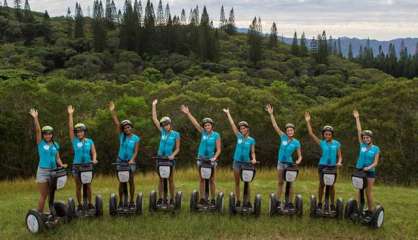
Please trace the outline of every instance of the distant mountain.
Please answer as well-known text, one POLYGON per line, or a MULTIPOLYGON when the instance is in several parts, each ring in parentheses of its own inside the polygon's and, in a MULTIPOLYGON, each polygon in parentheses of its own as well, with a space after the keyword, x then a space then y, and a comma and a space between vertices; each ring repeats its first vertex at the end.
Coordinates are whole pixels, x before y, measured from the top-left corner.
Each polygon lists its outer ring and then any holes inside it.
MULTIPOLYGON (((413 54, 415 53, 417 44, 418 42, 418 38, 398 38, 393 40, 383 41, 370 39, 370 47, 372 48, 375 55, 377 54, 380 44, 383 48, 383 50, 386 54, 390 43, 394 44, 398 55, 400 51, 402 40, 404 41, 404 46, 408 49, 408 53, 413 54)), ((357 56, 359 52, 360 46, 367 46, 367 39, 352 38, 346 37, 341 37, 341 45, 343 54, 346 56, 348 55, 348 48, 351 41, 354 56, 357 56)), ((283 40, 280 36, 279 39, 281 39, 286 43, 291 45, 293 38, 289 37, 283 37, 283 40)), ((238 28, 237 31, 245 34, 248 30, 247 28, 238 28)), ((308 48, 312 38, 312 36, 307 36, 308 48)))

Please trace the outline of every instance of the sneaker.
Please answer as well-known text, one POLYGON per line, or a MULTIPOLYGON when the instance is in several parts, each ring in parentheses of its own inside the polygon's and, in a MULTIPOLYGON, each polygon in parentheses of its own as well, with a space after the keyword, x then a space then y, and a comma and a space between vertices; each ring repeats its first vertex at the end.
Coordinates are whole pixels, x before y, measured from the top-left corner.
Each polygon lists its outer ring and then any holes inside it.
POLYGON ((132 209, 136 208, 135 207, 135 203, 134 202, 130 202, 129 204, 129 208, 132 209))
POLYGON ((277 207, 281 208, 281 202, 279 201, 278 200, 275 207, 277 208, 277 207))
POLYGON ((82 211, 83 210, 83 206, 82 205, 78 205, 77 207, 77 211, 82 211))
POLYGON ((163 204, 166 205, 168 204, 168 200, 167 199, 163 199, 163 204))
POLYGON ((288 209, 294 209, 294 207, 293 203, 289 202, 291 203, 288 203, 288 209))
POLYGON ((157 201, 157 205, 161 205, 163 202, 162 198, 159 198, 157 201))
POLYGON ((200 206, 201 205, 204 205, 206 202, 204 198, 201 198, 199 201, 200 206))
POLYGON ((236 207, 240 207, 241 203, 239 200, 237 201, 236 202, 236 207))
POLYGON ((210 202, 211 205, 214 206, 216 205, 216 200, 214 199, 213 198, 210 202))
POLYGON ((330 206, 331 211, 336 211, 336 208, 334 204, 331 204, 331 208, 330 206))
POLYGON ((248 202, 246 207, 248 208, 252 208, 252 206, 251 202, 248 202))
POLYGON ((317 206, 317 210, 321 210, 322 208, 322 203, 318 203, 317 206))
POLYGON ((94 205, 90 203, 89 205, 88 203, 88 207, 90 211, 91 210, 95 209, 94 205))
POLYGON ((175 202, 174 199, 171 198, 169 201, 170 205, 174 205, 175 202))

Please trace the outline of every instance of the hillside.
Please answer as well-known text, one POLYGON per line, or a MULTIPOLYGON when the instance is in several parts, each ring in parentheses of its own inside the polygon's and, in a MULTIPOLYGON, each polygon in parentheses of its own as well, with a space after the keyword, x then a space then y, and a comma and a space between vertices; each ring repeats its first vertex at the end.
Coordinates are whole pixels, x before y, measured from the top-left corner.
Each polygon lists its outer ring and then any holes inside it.
POLYGON ((357 151, 354 120, 351 113, 353 107, 359 108, 365 127, 376 131, 376 143, 382 146, 384 160, 379 167, 379 176, 386 181, 410 184, 417 181, 418 173, 411 168, 417 161, 416 133, 418 118, 417 79, 408 80, 401 78, 397 79, 378 70, 365 68, 334 55, 326 56, 326 63, 319 62, 313 53, 294 55, 290 46, 279 42, 271 46, 266 38, 260 38, 261 58, 255 63, 248 58, 254 47, 249 41, 249 34, 231 33, 226 29, 214 29, 208 24, 184 24, 173 20, 173 25, 151 25, 141 26, 137 39, 126 41, 130 35, 124 35, 127 25, 115 23, 112 28, 105 28, 104 49, 99 50, 95 19, 83 18, 83 37, 75 37, 69 27, 74 30, 78 21, 62 17, 50 18, 44 14, 33 14, 34 26, 49 31, 35 31, 29 42, 26 30, 29 23, 17 20, 10 9, 0 8, 0 22, 6 23, 0 33, 9 33, 0 38, 0 121, 0 156, 2 167, 0 179, 32 175, 37 163, 31 121, 27 112, 30 107, 39 108, 41 124, 51 124, 57 129, 55 138, 63 145, 62 154, 67 163, 72 160, 66 125, 66 105, 71 104, 76 107, 76 120, 88 123, 89 131, 97 146, 102 165, 100 171, 110 172, 109 163, 115 158, 117 143, 106 106, 110 100, 115 100, 119 117, 131 119, 142 138, 140 160, 144 166, 151 166, 151 156, 155 153, 158 134, 151 124, 150 109, 152 98, 161 99, 158 111, 160 116, 167 114, 174 119, 175 126, 182 134, 182 145, 180 166, 192 165, 199 136, 178 109, 181 104, 186 103, 198 119, 209 116, 215 119, 217 129, 223 136, 222 163, 228 167, 235 140, 221 111, 222 107, 229 107, 235 120, 246 120, 252 125, 252 134, 257 140, 257 157, 271 167, 276 163, 277 141, 263 106, 268 103, 273 104, 279 124, 283 127, 286 122, 297 123, 298 138, 302 139, 305 165, 317 165, 318 150, 308 138, 302 118, 305 110, 312 110, 314 125, 318 133, 321 125, 330 124, 336 126, 336 137, 344 143, 343 152, 347 168, 353 165, 357 151), (10 30, 16 30, 15 35, 10 35, 10 30), (133 47, 130 43, 141 43, 133 47), (390 141, 396 141, 395 148, 390 141))

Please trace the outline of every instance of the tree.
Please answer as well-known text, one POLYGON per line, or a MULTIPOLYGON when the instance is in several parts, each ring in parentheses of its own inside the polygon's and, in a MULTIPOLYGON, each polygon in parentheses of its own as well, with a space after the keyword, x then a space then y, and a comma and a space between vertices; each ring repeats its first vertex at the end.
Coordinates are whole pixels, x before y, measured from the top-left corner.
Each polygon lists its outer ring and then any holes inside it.
POLYGON ((158 6, 157 9, 157 13, 156 24, 159 25, 165 25, 164 16, 164 12, 162 2, 163 1, 159 0, 158 6))
POLYGON ((77 38, 84 38, 84 20, 83 13, 81 7, 81 6, 77 1, 75 9, 75 20, 74 33, 74 37, 77 38))
POLYGON ((21 8, 21 1, 19 0, 15 0, 14 3, 15 8, 15 12, 16 18, 19 20, 17 21, 21 21, 22 17, 21 8))
POLYGON ((301 37, 300 42, 299 52, 300 56, 306 56, 308 55, 308 51, 306 37, 304 32, 303 32, 301 37))
POLYGON ((257 21, 257 20, 256 16, 254 18, 250 26, 249 25, 249 30, 247 35, 249 48, 249 60, 252 64, 256 66, 259 61, 261 60, 262 56, 262 39, 261 24, 261 20, 257 21))
POLYGON ((291 47, 291 53, 296 56, 299 56, 299 49, 298 42, 297 33, 295 32, 294 31, 294 35, 291 47))
POLYGON ((181 14, 180 20, 180 24, 184 25, 188 24, 187 23, 186 13, 184 9, 182 9, 181 14))
POLYGON ((120 31, 120 47, 121 49, 125 49, 131 51, 137 51, 138 44, 137 41, 139 33, 139 24, 138 17, 134 11, 133 7, 130 1, 126 0, 125 3, 124 7, 125 11, 124 12, 121 20, 120 31))
POLYGON ((73 36, 73 19, 71 14, 71 10, 68 6, 67 11, 67 13, 65 18, 66 22, 66 30, 67 36, 70 40, 73 36))
POLYGON ((342 49, 341 40, 342 39, 338 38, 338 56, 342 58, 343 56, 342 49))
POLYGON ((348 49, 348 58, 349 60, 353 60, 354 59, 353 56, 352 44, 351 41, 350 41, 348 49))
POLYGON ((270 48, 275 48, 277 45, 278 40, 277 31, 277 27, 275 22, 274 21, 271 28, 271 32, 269 38, 269 44, 270 48))
POLYGON ((29 0, 25 0, 23 15, 23 21, 27 23, 33 23, 34 21, 31 10, 30 5, 28 1, 29 0))
POLYGON ((214 35, 212 31, 212 27, 210 25, 209 21, 209 16, 207 12, 206 6, 204 6, 200 22, 199 29, 199 55, 202 60, 215 60, 217 55, 216 43, 215 43, 217 40, 214 35))
POLYGON ((222 4, 220 12, 220 20, 219 27, 221 30, 225 30, 225 29, 227 25, 227 20, 225 16, 224 6, 222 4))
POLYGON ((232 35, 232 34, 236 33, 235 18, 234 8, 232 8, 229 13, 229 15, 226 31, 227 33, 232 35))
POLYGON ((9 6, 8 5, 7 0, 4 0, 3 4, 3 8, 4 6, 5 8, 9 6))
POLYGON ((93 32, 93 46, 96 52, 101 52, 105 49, 106 45, 106 37, 105 22, 104 11, 103 6, 101 1, 96 0, 94 1, 93 12, 92 28, 93 32))

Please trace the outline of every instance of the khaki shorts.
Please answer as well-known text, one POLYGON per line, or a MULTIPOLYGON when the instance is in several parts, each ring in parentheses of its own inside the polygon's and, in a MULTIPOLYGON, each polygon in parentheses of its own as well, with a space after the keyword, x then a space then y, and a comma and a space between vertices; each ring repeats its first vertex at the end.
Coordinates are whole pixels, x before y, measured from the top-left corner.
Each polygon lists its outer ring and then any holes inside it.
POLYGON ((50 169, 46 169, 40 168, 38 166, 36 177, 36 182, 39 183, 45 183, 49 181, 51 175, 51 171, 50 169))

